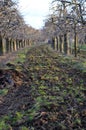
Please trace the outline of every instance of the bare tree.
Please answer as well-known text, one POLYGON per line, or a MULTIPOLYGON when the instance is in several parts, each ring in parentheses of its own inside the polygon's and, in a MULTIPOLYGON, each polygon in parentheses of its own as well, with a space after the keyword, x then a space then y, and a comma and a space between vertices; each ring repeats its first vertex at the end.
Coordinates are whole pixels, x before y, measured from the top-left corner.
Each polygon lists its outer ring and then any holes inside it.
POLYGON ((22 16, 18 10, 17 11, 17 6, 16 2, 14 2, 11 0, 1 0, 0 3, 0 47, 1 53, 5 54, 7 52, 11 51, 16 50, 27 45, 28 45, 32 44, 32 42, 36 34, 35 33, 36 30, 29 26, 25 24, 25 22, 22 16), (33 34, 34 32, 34 36, 33 34))
POLYGON ((84 30, 84 31, 82 31, 82 33, 85 33, 84 36, 86 36, 85 34, 86 34, 85 32, 85 27, 86 27, 86 8, 85 8, 86 7, 86 1, 84 0, 81 1, 81 0, 55 0, 52 2, 51 9, 52 9, 52 13, 49 19, 51 19, 51 26, 52 26, 52 23, 56 26, 54 26, 56 29, 55 29, 55 34, 57 32, 57 35, 59 40, 58 40, 60 42, 60 46, 59 47, 60 47, 60 53, 62 50, 63 49, 64 53, 67 54, 69 52, 69 41, 70 41, 70 39, 72 39, 71 36, 73 36, 74 38, 73 38, 74 39, 74 54, 75 54, 75 58, 77 56, 77 42, 78 40, 77 39, 79 38, 77 37, 80 34, 79 32, 81 32, 81 28, 82 28, 82 30, 84 30), (71 35, 70 38, 68 38, 68 35, 71 35), (64 42, 64 45, 62 44, 62 41, 64 42), (82 28, 83 25, 83 28, 82 28), (63 47, 63 48, 62 48, 63 47))

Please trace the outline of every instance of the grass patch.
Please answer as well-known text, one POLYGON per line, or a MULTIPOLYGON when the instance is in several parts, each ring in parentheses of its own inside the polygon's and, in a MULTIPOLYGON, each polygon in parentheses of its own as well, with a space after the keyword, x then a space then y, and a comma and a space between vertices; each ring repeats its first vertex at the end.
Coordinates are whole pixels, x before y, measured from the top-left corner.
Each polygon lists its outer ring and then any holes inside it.
POLYGON ((15 59, 14 63, 21 62, 22 64, 25 60, 26 58, 26 53, 28 52, 28 48, 25 49, 18 52, 20 53, 17 54, 17 58, 15 59))
POLYGON ((0 95, 3 96, 4 96, 8 93, 8 89, 1 89, 0 91, 0 95))
POLYGON ((86 50, 86 44, 82 44, 84 45, 79 45, 79 48, 83 50, 86 50))

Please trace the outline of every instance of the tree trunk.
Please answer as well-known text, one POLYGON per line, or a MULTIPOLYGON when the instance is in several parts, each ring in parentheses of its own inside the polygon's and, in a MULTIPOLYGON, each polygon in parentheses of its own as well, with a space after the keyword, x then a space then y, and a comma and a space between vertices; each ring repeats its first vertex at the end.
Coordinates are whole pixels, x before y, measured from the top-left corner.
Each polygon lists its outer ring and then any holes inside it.
POLYGON ((59 49, 58 38, 59 37, 56 37, 57 41, 57 48, 56 46, 58 52, 59 49))
POLYGON ((76 27, 76 23, 74 26, 74 54, 76 58, 77 56, 77 43, 78 45, 77 41, 78 39, 77 38, 76 27))
POLYGON ((9 53, 10 51, 10 43, 8 37, 6 40, 6 52, 9 53))
POLYGON ((51 46, 54 50, 54 38, 52 38, 52 44, 51 46))
POLYGON ((67 37, 67 33, 65 33, 64 36, 64 54, 67 54, 68 50, 68 46, 67 37))
POLYGON ((86 45, 86 36, 85 34, 84 42, 86 45))
POLYGON ((17 42, 16 44, 16 39, 14 39, 14 51, 17 51, 17 45, 16 47, 17 42))
POLYGON ((57 50, 57 38, 55 36, 54 41, 54 49, 57 50))
POLYGON ((2 51, 2 37, 0 35, 0 54, 1 56, 3 52, 2 51))
POLYGON ((2 51, 3 55, 6 54, 6 40, 3 36, 2 38, 2 51))
POLYGON ((61 54, 63 51, 63 42, 61 34, 59 37, 59 47, 61 54))

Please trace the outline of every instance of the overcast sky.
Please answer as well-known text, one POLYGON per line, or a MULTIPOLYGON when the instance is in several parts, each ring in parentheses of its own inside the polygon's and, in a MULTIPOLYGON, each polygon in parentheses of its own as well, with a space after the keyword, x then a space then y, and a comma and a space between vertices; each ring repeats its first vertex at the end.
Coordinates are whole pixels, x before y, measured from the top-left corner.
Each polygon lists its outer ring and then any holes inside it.
POLYGON ((49 7, 52 0, 19 0, 19 9, 22 14, 23 15, 26 22, 28 24, 37 29, 41 28, 42 27, 44 22, 43 21, 45 18, 46 20, 46 17, 49 13, 49 7))

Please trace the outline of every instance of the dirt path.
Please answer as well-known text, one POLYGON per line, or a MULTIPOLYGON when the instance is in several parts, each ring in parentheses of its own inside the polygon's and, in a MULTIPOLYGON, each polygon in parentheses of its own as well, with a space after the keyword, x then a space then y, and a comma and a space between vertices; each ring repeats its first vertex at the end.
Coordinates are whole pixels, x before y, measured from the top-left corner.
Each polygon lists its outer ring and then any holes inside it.
POLYGON ((70 60, 66 59, 54 52, 49 48, 47 46, 43 45, 36 48, 35 47, 30 49, 27 54, 25 62, 23 64, 21 63, 14 69, 7 70, 3 71, 4 70, 1 71, 0 80, 0 87, 2 91, 0 91, 1 94, 0 99, 0 116, 2 116, 0 125, 3 129, 4 130, 58 130, 85 130, 86 128, 86 73, 82 73, 82 72, 78 70, 73 68, 73 65, 72 65, 70 60), (19 67, 19 71, 15 69, 19 67))

